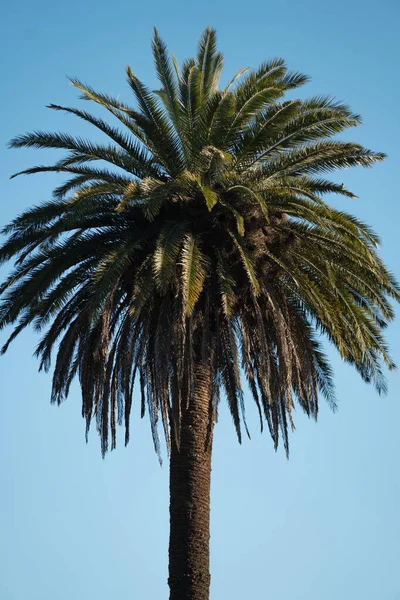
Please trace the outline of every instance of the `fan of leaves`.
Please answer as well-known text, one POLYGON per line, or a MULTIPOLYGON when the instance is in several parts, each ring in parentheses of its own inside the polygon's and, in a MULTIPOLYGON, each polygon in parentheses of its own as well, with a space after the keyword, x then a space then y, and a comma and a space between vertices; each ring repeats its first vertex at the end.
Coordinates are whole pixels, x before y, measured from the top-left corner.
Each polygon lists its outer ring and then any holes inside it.
POLYGON ((319 392, 335 407, 331 370, 320 346, 319 333, 326 334, 344 360, 354 365, 364 380, 385 391, 382 363, 394 369, 381 332, 394 315, 388 299, 399 299, 399 287, 377 254, 378 239, 369 227, 350 215, 330 207, 322 198, 331 193, 354 197, 347 189, 323 177, 334 170, 357 166, 369 167, 385 157, 356 144, 337 140, 337 134, 360 123, 360 117, 330 97, 284 100, 285 94, 308 81, 304 74, 289 72, 282 58, 265 62, 257 70, 241 69, 223 89, 219 86, 224 57, 217 51, 215 31, 209 28, 202 34, 196 55, 179 66, 155 31, 152 48, 160 89, 151 91, 127 68, 127 79, 135 100, 134 108, 72 79, 84 100, 94 102, 111 114, 113 125, 80 109, 51 105, 50 109, 69 113, 91 124, 105 136, 102 144, 67 134, 35 132, 13 138, 10 146, 67 150, 55 165, 32 167, 16 175, 49 172, 66 173, 70 177, 54 190, 52 199, 25 211, 2 230, 6 239, 0 251, 1 262, 14 259, 16 265, 1 287, 0 326, 16 325, 2 352, 28 324, 44 334, 36 350, 41 369, 49 370, 53 347, 57 348, 51 401, 59 403, 67 396, 75 374, 79 377, 87 429, 95 418, 103 453, 116 446, 116 423, 125 424, 125 442, 129 441, 129 422, 136 374, 140 382, 142 414, 149 413, 155 447, 159 452, 158 421, 162 421, 168 447, 172 434, 179 444, 180 416, 192 397, 194 364, 204 360, 211 368, 210 421, 215 418, 221 389, 225 392, 239 439, 244 418, 244 401, 241 378, 246 377, 262 423, 266 421, 276 448, 280 434, 288 453, 288 427, 293 427, 292 412, 296 402, 311 416, 317 417, 319 392))

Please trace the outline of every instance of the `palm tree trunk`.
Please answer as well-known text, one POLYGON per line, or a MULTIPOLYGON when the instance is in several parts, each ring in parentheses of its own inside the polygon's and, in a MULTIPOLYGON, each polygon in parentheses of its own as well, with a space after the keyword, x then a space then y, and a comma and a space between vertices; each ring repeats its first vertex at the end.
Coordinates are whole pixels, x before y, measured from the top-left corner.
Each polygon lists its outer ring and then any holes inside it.
POLYGON ((170 600, 208 600, 210 583, 209 560, 210 514, 210 492, 212 433, 212 423, 210 419, 210 368, 204 365, 196 365, 194 376, 194 388, 193 401, 182 413, 180 444, 179 451, 174 441, 172 443, 170 465, 170 532, 169 555, 169 574, 170 600))

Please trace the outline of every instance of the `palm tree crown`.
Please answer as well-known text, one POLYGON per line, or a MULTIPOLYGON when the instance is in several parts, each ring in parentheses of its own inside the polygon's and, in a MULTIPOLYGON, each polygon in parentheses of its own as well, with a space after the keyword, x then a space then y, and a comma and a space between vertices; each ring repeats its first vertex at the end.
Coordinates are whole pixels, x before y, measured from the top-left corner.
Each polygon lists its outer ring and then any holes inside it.
POLYGON ((221 388, 225 393, 239 439, 245 422, 241 375, 246 377, 262 422, 266 421, 276 448, 280 435, 288 452, 288 427, 293 427, 292 412, 296 401, 308 415, 317 417, 319 392, 335 405, 330 367, 320 347, 319 332, 326 335, 346 361, 354 365, 364 380, 385 391, 382 363, 393 369, 381 331, 394 315, 388 299, 400 297, 398 285, 377 254, 378 239, 368 226, 326 204, 322 197, 330 193, 353 197, 343 186, 322 177, 330 171, 359 165, 368 167, 385 157, 356 144, 337 140, 335 135, 360 123, 360 117, 329 97, 284 100, 285 93, 304 84, 308 77, 288 71, 282 59, 266 61, 256 70, 241 69, 223 89, 219 86, 224 57, 217 51, 215 31, 208 28, 201 37, 196 57, 178 66, 155 31, 152 49, 161 89, 152 92, 127 68, 128 83, 137 102, 134 109, 73 79, 83 98, 101 105, 123 126, 122 130, 80 109, 50 105, 53 110, 68 112, 90 123, 109 137, 106 143, 95 143, 67 134, 34 132, 12 139, 11 147, 62 148, 68 153, 53 166, 39 166, 17 173, 60 172, 72 175, 54 191, 52 200, 27 210, 2 230, 8 236, 0 251, 0 260, 16 259, 14 269, 1 287, 0 326, 16 325, 2 352, 29 323, 44 334, 36 350, 41 369, 49 370, 53 346, 57 345, 51 401, 59 403, 67 396, 74 376, 79 375, 87 430, 95 417, 103 453, 116 446, 116 423, 125 424, 125 441, 129 441, 129 423, 135 374, 140 379, 142 414, 149 413, 155 446, 159 451, 157 424, 161 419, 168 447, 172 436, 179 446, 181 412, 192 396, 195 361, 205 360, 211 369, 210 424, 215 417, 221 388))

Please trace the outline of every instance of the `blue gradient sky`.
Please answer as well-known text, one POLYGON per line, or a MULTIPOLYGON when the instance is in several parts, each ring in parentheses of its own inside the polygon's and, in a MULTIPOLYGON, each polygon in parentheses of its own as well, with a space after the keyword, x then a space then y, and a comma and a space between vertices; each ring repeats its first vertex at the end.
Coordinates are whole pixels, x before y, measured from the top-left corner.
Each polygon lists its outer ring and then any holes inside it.
MULTIPOLYGON (((329 93, 347 102, 364 117, 364 125, 350 135, 355 140, 390 155, 386 163, 368 171, 356 170, 339 176, 361 199, 335 203, 372 224, 383 238, 382 256, 400 276, 398 253, 400 215, 397 180, 399 168, 398 133, 398 10, 396 1, 342 0, 325 4, 317 0, 243 3, 205 0, 195 4, 179 0, 140 3, 92 1, 62 3, 20 0, 4 7, 0 26, 3 64, 0 103, 2 225, 31 204, 47 199, 57 178, 39 176, 8 181, 8 175, 30 164, 51 162, 54 152, 5 151, 6 141, 16 134, 35 129, 87 131, 77 120, 45 109, 46 103, 75 104, 77 96, 65 76, 76 76, 96 87, 130 100, 123 69, 128 62, 140 78, 155 86, 150 49, 151 28, 155 25, 179 59, 192 53, 202 30, 208 23, 216 27, 226 59, 225 79, 242 66, 256 66, 265 58, 282 55, 290 66, 313 76, 303 94, 329 93)), ((247 406, 253 439, 239 446, 225 405, 216 429, 212 489, 212 599, 272 598, 276 600, 399 600, 400 584, 397 571, 400 546, 398 425, 400 420, 399 374, 389 375, 389 396, 381 399, 332 353, 340 408, 335 416, 323 404, 318 425, 297 414, 297 430, 291 439, 291 460, 287 462, 281 449, 276 455, 269 437, 259 435, 254 410, 247 406)), ((168 469, 160 467, 153 451, 148 421, 140 421, 138 402, 133 410, 132 441, 126 450, 122 444, 102 462, 94 434, 86 447, 78 387, 73 388, 70 399, 60 409, 49 405, 50 377, 36 372, 37 365, 32 356, 37 337, 27 331, 0 361, 1 392, 0 445, 0 600, 167 599, 168 469)), ((393 356, 400 362, 400 319, 387 330, 393 356)))

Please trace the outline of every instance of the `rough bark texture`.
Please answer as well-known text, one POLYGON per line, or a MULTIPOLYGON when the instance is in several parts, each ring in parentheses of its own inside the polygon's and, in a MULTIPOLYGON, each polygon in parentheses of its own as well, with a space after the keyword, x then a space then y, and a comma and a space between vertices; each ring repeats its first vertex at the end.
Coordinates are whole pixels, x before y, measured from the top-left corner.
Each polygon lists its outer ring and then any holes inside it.
POLYGON ((181 438, 179 451, 173 441, 171 452, 170 467, 170 524, 169 569, 170 600, 208 600, 210 583, 209 560, 210 514, 210 488, 212 437, 209 412, 210 377, 209 368, 201 365, 195 367, 195 386, 193 402, 182 414, 181 438))

